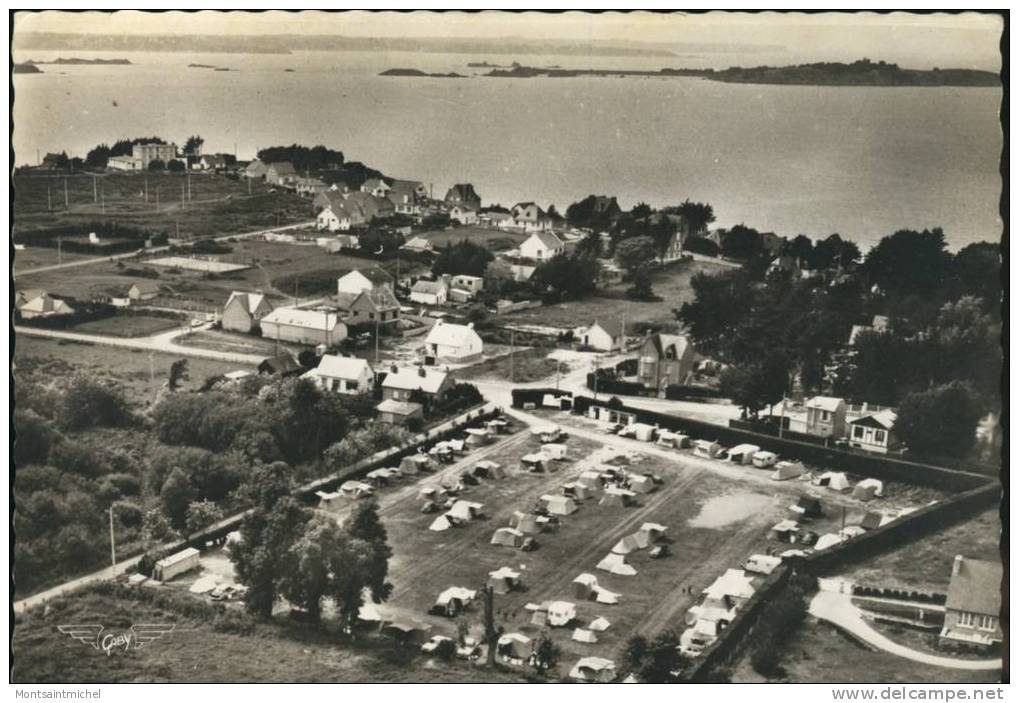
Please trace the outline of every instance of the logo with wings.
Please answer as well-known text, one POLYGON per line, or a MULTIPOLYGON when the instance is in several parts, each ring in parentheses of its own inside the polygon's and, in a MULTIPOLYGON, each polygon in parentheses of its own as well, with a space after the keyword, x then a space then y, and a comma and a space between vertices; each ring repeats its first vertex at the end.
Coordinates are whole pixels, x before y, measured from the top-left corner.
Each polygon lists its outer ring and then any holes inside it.
POLYGON ((116 633, 109 631, 104 631, 104 626, 99 624, 65 625, 58 626, 58 630, 76 640, 110 656, 114 650, 123 650, 140 649, 170 633, 175 629, 175 624, 157 623, 159 624, 135 624, 126 632, 116 633))

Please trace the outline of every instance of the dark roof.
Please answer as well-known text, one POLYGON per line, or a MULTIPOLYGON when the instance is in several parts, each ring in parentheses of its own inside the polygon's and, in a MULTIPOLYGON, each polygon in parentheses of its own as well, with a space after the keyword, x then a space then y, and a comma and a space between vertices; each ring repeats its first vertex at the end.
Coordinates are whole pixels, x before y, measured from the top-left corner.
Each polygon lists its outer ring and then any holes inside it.
POLYGON ((596 320, 593 326, 597 325, 600 327, 614 339, 622 335, 622 320, 617 320, 606 322, 596 320))
POLYGON ((447 193, 445 199, 447 201, 460 202, 481 201, 480 196, 476 193, 472 184, 468 183, 456 184, 451 187, 447 193))
POLYGON ((1001 604, 1001 588, 1003 569, 1000 562, 971 559, 957 556, 954 565, 945 605, 946 609, 995 616, 1000 616, 1001 604))
POLYGON ((267 168, 275 169, 277 174, 293 174, 297 172, 291 162, 276 162, 269 164, 267 168))
POLYGON ((131 288, 132 287, 137 287, 140 293, 158 293, 160 289, 158 283, 154 281, 144 279, 133 281, 131 288))
POLYGON ((303 370, 299 363, 289 354, 282 354, 275 357, 268 357, 262 360, 258 366, 259 373, 280 374, 289 374, 296 373, 303 370))
POLYGON ((357 269, 357 271, 370 280, 373 285, 388 284, 392 284, 394 280, 393 276, 380 267, 374 266, 357 269))

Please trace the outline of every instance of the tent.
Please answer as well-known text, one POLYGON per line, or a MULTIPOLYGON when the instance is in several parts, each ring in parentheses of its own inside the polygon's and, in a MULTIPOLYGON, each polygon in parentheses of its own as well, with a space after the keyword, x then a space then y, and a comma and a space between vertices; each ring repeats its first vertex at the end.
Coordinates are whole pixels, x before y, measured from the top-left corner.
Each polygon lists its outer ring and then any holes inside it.
POLYGON ((689 436, 680 433, 676 433, 666 430, 661 430, 658 436, 657 443, 660 445, 675 448, 685 448, 690 446, 690 440, 689 436))
POLYGON ((640 526, 640 532, 647 533, 650 542, 657 542, 665 539, 665 534, 668 530, 667 526, 656 523, 646 522, 640 526))
POLYGON ((483 504, 464 500, 457 500, 453 505, 447 514, 452 517, 464 521, 470 521, 479 517, 483 508, 483 504))
POLYGON ((593 470, 585 470, 580 475, 576 481, 590 489, 600 489, 603 485, 603 480, 601 472, 593 470))
POLYGON ((574 603, 565 601, 553 601, 548 604, 547 610, 548 616, 548 624, 553 627, 561 627, 567 625, 576 618, 576 608, 574 603))
POLYGON ((562 485, 560 489, 561 493, 565 496, 573 498, 575 500, 586 500, 589 496, 589 490, 584 484, 577 482, 569 482, 562 485))
POLYGON ((610 553, 597 564, 596 568, 602 570, 618 575, 625 575, 629 576, 636 575, 637 571, 631 566, 625 563, 624 555, 610 553))
POLYGON ((776 536, 780 541, 792 543, 796 540, 796 536, 800 529, 795 520, 783 520, 772 527, 771 530, 776 533, 776 536))
POLYGON ((358 481, 345 481, 340 487, 340 492, 349 497, 360 499, 372 496, 374 492, 374 488, 369 484, 358 481))
POLYGON ((809 551, 796 549, 784 550, 780 555, 781 559, 794 558, 800 558, 808 556, 809 551))
POLYGON ((565 444, 555 443, 551 443, 547 444, 542 444, 541 453, 553 460, 565 460, 566 458, 567 448, 565 444))
POLYGON ((439 595, 433 608, 433 611, 442 613, 452 618, 467 608, 467 606, 477 597, 477 591, 461 587, 454 586, 446 589, 439 595))
POLYGON ((597 578, 593 575, 588 573, 582 573, 575 578, 571 584, 571 595, 578 600, 590 600, 595 595, 598 588, 597 578))
POLYGON ((840 535, 828 533, 820 536, 814 546, 815 551, 820 551, 831 547, 840 544, 848 539, 840 535))
POLYGON ((770 478, 777 481, 788 480, 800 477, 804 474, 803 466, 797 463, 783 461, 776 464, 775 469, 770 478))
POLYGON ((801 496, 796 503, 788 508, 792 513, 801 518, 807 518, 818 517, 823 514, 823 507, 819 499, 811 496, 801 496))
POLYGON ((494 545, 507 546, 515 548, 519 548, 523 543, 525 536, 523 532, 509 527, 496 529, 491 542, 494 545))
POLYGON ((457 525, 457 521, 447 513, 439 516, 430 524, 429 529, 431 531, 441 532, 457 525))
POLYGON ((626 428, 633 437, 639 441, 649 442, 653 440, 657 427, 644 423, 637 422, 631 424, 626 428))
POLYGON ((625 555, 646 547, 650 541, 650 537, 646 533, 638 532, 622 537, 612 548, 612 553, 625 555), (638 536, 644 534, 643 538, 638 536))
POLYGON ((402 459, 399 468, 403 475, 414 475, 430 469, 431 463, 427 456, 420 454, 406 456, 402 459))
POLYGON ((427 627, 413 623, 402 621, 383 622, 381 629, 381 633, 405 644, 421 644, 426 639, 427 627))
POLYGON ((857 526, 865 530, 871 530, 880 527, 883 523, 883 517, 882 513, 874 511, 866 511, 864 512, 856 512, 848 517, 846 524, 852 526, 857 526))
POLYGON ((507 633, 499 637, 496 646, 498 655, 504 659, 522 663, 530 657, 533 648, 531 639, 523 634, 517 633, 507 633))
POLYGON ((727 598, 733 598, 745 600, 751 598, 755 592, 752 583, 752 577, 746 575, 744 569, 727 569, 725 573, 719 577, 710 585, 702 591, 706 600, 723 600, 727 598))
POLYGON ((365 477, 377 486, 383 486, 387 484, 391 477, 388 469, 381 468, 368 472, 365 477))
POLYGON ((560 495, 551 495, 547 494, 541 496, 540 499, 549 513, 555 515, 567 516, 577 511, 577 505, 571 498, 560 495))
POLYGON ((845 473, 841 472, 825 472, 813 480, 814 485, 823 486, 832 490, 841 491, 849 489, 851 485, 845 473))
POLYGON ((538 534, 543 531, 543 526, 538 516, 520 511, 514 511, 510 522, 511 526, 515 528, 523 534, 528 535, 538 534))
POLYGON ((775 453, 768 451, 760 451, 753 454, 752 461, 753 465, 757 468, 769 468, 775 465, 778 459, 777 455, 775 453))
POLYGON ((838 535, 843 538, 848 539, 860 536, 866 533, 866 531, 863 527, 856 525, 849 525, 839 530, 838 535))
POLYGON ((739 444, 728 451, 728 458, 730 462, 746 465, 752 463, 754 455, 760 451, 760 447, 752 444, 739 444))
POLYGON ((722 447, 717 442, 706 440, 693 440, 693 451, 696 456, 708 458, 716 458, 722 450, 722 447))
POLYGON ((330 492, 316 491, 316 495, 320 501, 318 506, 320 509, 327 510, 338 508, 342 503, 343 494, 339 492, 330 492))
POLYGON ((546 455, 539 453, 531 453, 521 457, 521 463, 524 469, 531 472, 539 472, 543 470, 542 465, 547 459, 546 455))
POLYGON ((598 641, 596 634, 594 632, 580 628, 576 628, 574 631, 571 640, 584 643, 597 643, 598 641))
POLYGON ((619 594, 611 592, 604 588, 599 587, 595 593, 595 601, 602 604, 618 604, 619 600, 619 594))
POLYGON ((363 622, 381 622, 382 618, 380 613, 376 605, 368 601, 361 606, 358 613, 358 619, 363 622))
POLYGON ((781 557, 759 554, 754 554, 747 558, 743 568, 748 572, 768 575, 781 564, 781 557))
POLYGON ((651 477, 643 474, 631 474, 628 474, 629 489, 638 494, 645 494, 650 493, 655 490, 655 484, 651 477))
POLYGON ((531 431, 532 435, 537 436, 542 443, 553 443, 558 441, 562 435, 560 428, 554 425, 533 427, 531 431))
POLYGON ((569 676, 573 679, 581 681, 600 682, 604 683, 611 682, 616 676, 614 661, 598 657, 584 657, 579 660, 571 670, 569 676))
POLYGON ((588 627, 588 629, 595 632, 602 632, 608 629, 611 624, 608 620, 603 617, 597 617, 588 627))
POLYGON ((495 571, 489 572, 488 586, 491 586, 496 593, 502 594, 506 594, 520 586, 520 573, 504 566, 495 571))
POLYGON ((631 491, 614 487, 608 487, 599 502, 599 505, 605 505, 621 507, 625 507, 633 504, 636 494, 631 491))
POLYGON ((471 437, 476 437, 480 438, 486 442, 491 438, 492 432, 486 429, 474 428, 467 428, 464 432, 468 435, 468 439, 471 437))
POLYGON ((872 478, 868 478, 860 481, 855 487, 852 494, 853 498, 864 501, 868 501, 876 497, 881 497, 883 494, 883 482, 877 479, 872 478))
POLYGON ((505 431, 509 424, 505 419, 496 418, 485 423, 487 428, 495 431, 500 433, 505 431))
POLYGON ((501 470, 501 466, 493 461, 483 460, 476 463, 474 467, 474 475, 489 478, 501 478, 505 475, 501 470), (496 475, 497 471, 499 475, 496 475))

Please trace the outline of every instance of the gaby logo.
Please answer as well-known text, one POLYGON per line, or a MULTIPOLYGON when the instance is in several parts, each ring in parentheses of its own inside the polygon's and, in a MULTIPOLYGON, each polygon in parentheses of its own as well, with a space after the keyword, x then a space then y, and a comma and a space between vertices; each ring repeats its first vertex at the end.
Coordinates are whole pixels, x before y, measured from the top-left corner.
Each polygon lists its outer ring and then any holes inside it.
POLYGON ((132 649, 139 649, 168 634, 175 629, 175 624, 134 624, 128 631, 117 633, 110 631, 104 631, 104 626, 96 624, 87 624, 83 625, 64 625, 58 626, 58 630, 76 640, 110 656, 114 650, 128 651, 132 649))

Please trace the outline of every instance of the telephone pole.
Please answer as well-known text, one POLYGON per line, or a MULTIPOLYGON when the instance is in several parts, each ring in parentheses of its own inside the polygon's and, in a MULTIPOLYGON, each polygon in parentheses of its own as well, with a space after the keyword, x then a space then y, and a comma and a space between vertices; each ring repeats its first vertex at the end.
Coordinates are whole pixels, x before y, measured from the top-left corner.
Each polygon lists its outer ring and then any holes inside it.
POLYGON ((189 202, 192 198, 192 195, 190 177, 190 173, 186 174, 187 186, 187 199, 189 202))
POLYGON ((93 194, 94 202, 98 202, 97 182, 97 178, 94 174, 93 177, 93 194))
POLYGON ((496 631, 494 619, 494 588, 490 585, 486 584, 484 587, 484 598, 485 639, 487 646, 487 662, 488 666, 494 666, 497 642, 496 639, 496 631))
POLYGON ((144 194, 145 202, 149 201, 148 185, 147 178, 147 173, 144 177, 144 194))
POLYGON ((511 329, 510 359, 510 371, 511 383, 513 383, 515 379, 514 372, 514 353, 515 331, 511 329))
POLYGON ((114 527, 114 507, 112 503, 108 511, 109 515, 110 546, 111 552, 111 560, 112 566, 116 566, 115 536, 114 527))
POLYGON ((157 184, 155 195, 155 209, 158 213, 159 207, 159 192, 160 188, 157 184))
POLYGON ((68 186, 67 179, 65 176, 64 181, 64 189, 65 209, 69 209, 69 205, 68 186))
POLYGON ((49 182, 47 182, 47 207, 48 211, 52 211, 51 191, 51 187, 49 182))

